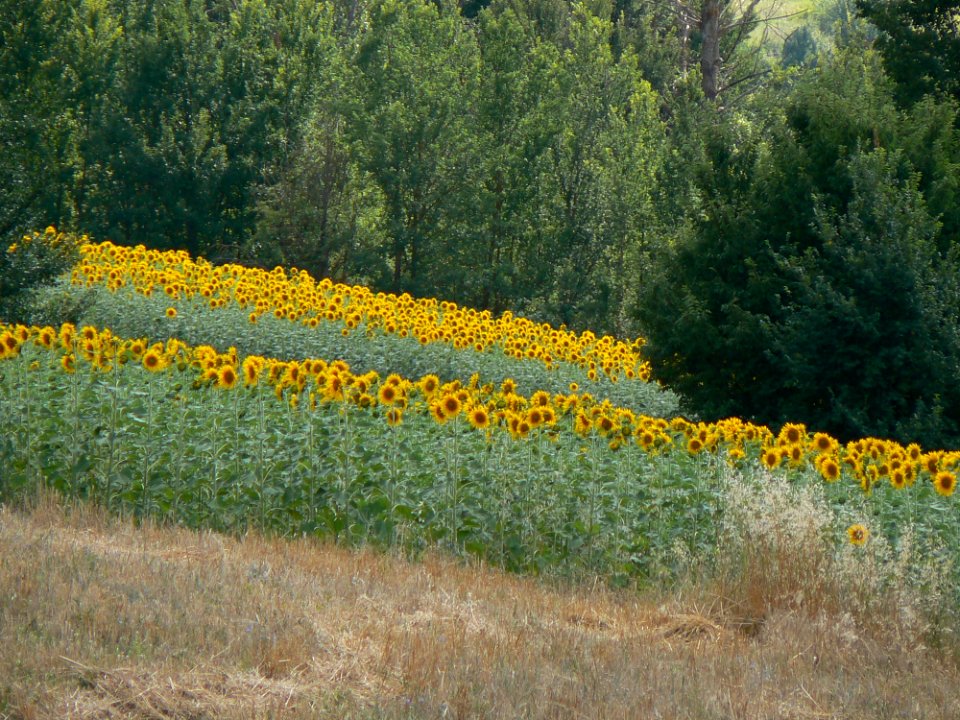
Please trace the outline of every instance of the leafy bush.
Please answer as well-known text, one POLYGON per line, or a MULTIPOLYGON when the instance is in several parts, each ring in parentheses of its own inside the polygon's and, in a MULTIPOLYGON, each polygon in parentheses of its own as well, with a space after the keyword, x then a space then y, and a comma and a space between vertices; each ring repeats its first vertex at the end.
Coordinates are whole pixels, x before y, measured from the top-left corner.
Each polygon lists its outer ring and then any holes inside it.
POLYGON ((58 276, 70 269, 78 259, 80 239, 75 236, 63 233, 50 226, 44 233, 34 232, 9 245, 5 252, 0 253, 0 319, 17 320, 24 318, 35 291, 42 285, 50 283, 58 276))

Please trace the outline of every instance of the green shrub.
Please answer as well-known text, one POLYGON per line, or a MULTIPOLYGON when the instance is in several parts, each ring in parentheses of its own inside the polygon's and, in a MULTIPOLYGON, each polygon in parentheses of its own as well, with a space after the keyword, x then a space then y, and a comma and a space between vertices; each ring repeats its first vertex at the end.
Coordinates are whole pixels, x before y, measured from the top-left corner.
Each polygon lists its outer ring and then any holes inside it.
POLYGON ((35 232, 12 243, 0 254, 0 320, 19 321, 26 319, 35 292, 42 286, 50 283, 58 276, 69 270, 78 261, 80 239, 73 235, 60 232, 50 225, 43 233, 35 232))

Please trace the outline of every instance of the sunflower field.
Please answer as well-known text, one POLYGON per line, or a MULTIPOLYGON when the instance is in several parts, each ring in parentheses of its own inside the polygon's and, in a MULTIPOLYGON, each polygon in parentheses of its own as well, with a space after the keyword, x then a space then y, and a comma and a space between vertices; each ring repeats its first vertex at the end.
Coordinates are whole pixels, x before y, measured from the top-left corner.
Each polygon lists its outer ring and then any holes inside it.
POLYGON ((672 575, 682 557, 708 557, 721 533, 723 483, 731 474, 817 486, 836 511, 835 540, 859 547, 878 535, 895 544, 906 530, 946 560, 960 550, 960 514, 954 494, 960 453, 870 437, 844 442, 795 422, 774 430, 733 417, 712 423, 682 416, 676 396, 651 381, 642 338, 624 340, 552 327, 506 313, 499 317, 436 299, 389 295, 313 277, 297 268, 264 270, 212 263, 177 252, 82 242, 79 259, 58 291, 90 296, 78 321, 53 324, 0 324, 0 499, 11 499, 43 485, 132 516, 238 533, 254 526, 281 535, 308 535, 417 552, 437 547, 517 571, 576 577, 599 575, 621 585, 672 575))

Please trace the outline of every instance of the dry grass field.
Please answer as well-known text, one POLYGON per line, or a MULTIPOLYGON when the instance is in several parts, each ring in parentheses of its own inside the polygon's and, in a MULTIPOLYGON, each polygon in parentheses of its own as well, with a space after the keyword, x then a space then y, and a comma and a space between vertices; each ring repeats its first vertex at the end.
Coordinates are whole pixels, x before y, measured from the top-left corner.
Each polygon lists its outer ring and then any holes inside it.
POLYGON ((275 540, 253 535, 238 539, 180 529, 137 526, 114 519, 88 506, 70 506, 46 497, 29 509, 0 509, 0 718, 560 718, 960 718, 959 672, 954 642, 948 636, 937 649, 904 631, 895 608, 865 620, 843 609, 844 602, 750 607, 755 590, 696 581, 656 593, 614 592, 595 586, 564 586, 429 557, 416 562, 369 551, 351 551, 306 540, 275 540))

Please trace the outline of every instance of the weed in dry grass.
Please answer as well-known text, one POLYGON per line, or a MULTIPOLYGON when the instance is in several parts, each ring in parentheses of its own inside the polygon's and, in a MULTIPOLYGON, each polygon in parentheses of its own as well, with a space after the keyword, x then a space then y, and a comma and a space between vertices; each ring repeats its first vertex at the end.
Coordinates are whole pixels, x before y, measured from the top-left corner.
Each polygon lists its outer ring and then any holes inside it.
POLYGON ((950 584, 952 567, 940 548, 919 548, 909 527, 903 531, 895 548, 877 532, 862 548, 836 539, 842 524, 817 485, 794 485, 782 477, 768 474, 745 476, 732 474, 727 478, 724 496, 724 527, 717 553, 714 576, 706 592, 724 605, 724 614, 740 618, 747 626, 755 626, 775 612, 797 612, 811 618, 841 618, 872 634, 887 636, 893 641, 919 647, 931 639, 942 644, 958 620, 950 611, 958 597, 950 584))
MULTIPOLYGON (((883 623, 863 624, 853 610, 834 612, 827 602, 814 615, 782 593, 766 590, 765 613, 749 633, 704 580, 670 595, 618 593, 598 587, 556 587, 431 555, 415 565, 383 554, 345 550, 305 540, 269 540, 253 534, 238 540, 209 534, 124 524, 86 508, 46 502, 29 512, 0 511, 0 717, 59 718, 335 718, 767 718, 960 718, 960 704, 954 692, 960 671, 949 655, 879 630, 883 623)), ((783 569, 782 578, 806 577, 801 571, 783 569)), ((736 598, 748 595, 728 584, 723 590, 736 598)))

